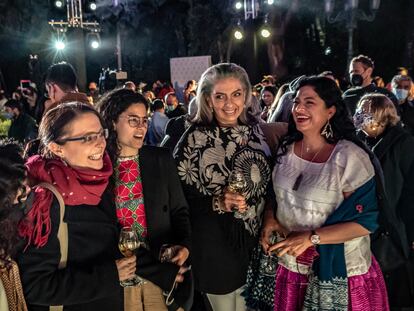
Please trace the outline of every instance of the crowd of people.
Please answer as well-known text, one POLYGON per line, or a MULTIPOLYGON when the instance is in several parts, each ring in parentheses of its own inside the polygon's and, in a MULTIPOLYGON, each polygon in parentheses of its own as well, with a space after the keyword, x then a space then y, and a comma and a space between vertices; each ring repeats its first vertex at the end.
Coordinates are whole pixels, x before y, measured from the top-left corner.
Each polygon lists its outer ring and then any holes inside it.
POLYGON ((387 86, 375 85, 382 80, 373 78, 374 61, 361 54, 351 61, 349 69, 350 86, 344 91, 331 71, 296 78, 281 85, 273 76, 267 76, 253 87, 245 70, 237 64, 221 63, 208 68, 197 81, 190 79, 181 95, 169 83, 155 82, 152 87, 128 81, 99 95, 96 83, 90 83, 88 94, 79 92, 74 68, 65 62, 52 65, 46 72, 42 94, 36 86, 21 88, 1 102, 2 118, 11 121, 8 133, 0 143, 0 310, 112 310, 168 310, 221 311, 266 310, 283 311, 308 310, 398 311, 414 310, 414 186, 410 179, 414 174, 414 87, 408 72, 401 70, 387 86))

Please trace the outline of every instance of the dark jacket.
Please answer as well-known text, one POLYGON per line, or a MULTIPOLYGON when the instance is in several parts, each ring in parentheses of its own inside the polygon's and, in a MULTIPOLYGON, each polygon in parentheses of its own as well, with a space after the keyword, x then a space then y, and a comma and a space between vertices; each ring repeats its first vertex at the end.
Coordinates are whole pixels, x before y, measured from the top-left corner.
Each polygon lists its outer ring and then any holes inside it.
POLYGON ((413 180, 414 172, 414 138, 407 132, 398 125, 387 129, 383 136, 371 148, 380 161, 384 174, 385 190, 389 206, 399 217, 405 223, 408 242, 410 245, 414 240, 414 184, 413 180))
POLYGON ((176 108, 174 110, 166 112, 167 117, 170 119, 174 118, 187 114, 187 111, 183 104, 178 104, 176 108))
MULTIPOLYGON (((388 211, 387 219, 379 219, 380 225, 390 221, 395 229, 390 231, 390 235, 399 239, 395 244, 401 246, 405 255, 413 254, 411 246, 414 240, 414 184, 412 179, 414 175, 414 138, 399 125, 388 128, 378 139, 373 140, 367 139, 368 143, 379 160, 383 169, 386 200, 386 207, 388 211)), ((384 272, 390 306, 393 307, 405 307, 414 305, 414 284, 413 257, 405 265, 401 265, 392 271, 384 272)))
POLYGON ((58 265, 60 258, 60 249, 57 234, 59 223, 59 204, 55 198, 50 209, 51 231, 46 245, 39 248, 31 246, 17 257, 25 296, 29 310, 42 311, 49 310, 48 305, 64 305, 64 311, 90 311, 102 310, 115 311, 123 311, 123 305, 122 295, 115 259, 122 257, 117 248, 118 240, 118 229, 113 204, 104 196, 102 200, 98 206, 85 205, 73 206, 66 205, 64 219, 68 224, 68 259, 66 268, 58 271, 58 265))
MULTIPOLYGON (((160 248, 164 244, 175 244, 187 247, 191 254, 191 230, 188 206, 178 177, 177 168, 173 159, 168 149, 151 146, 143 146, 139 152, 139 156, 147 225, 149 250, 144 258, 140 253, 137 257, 137 274, 159 286, 165 291, 171 290, 177 273, 179 268, 176 264, 162 263, 158 261, 160 248)), ((178 305, 182 305, 191 295, 191 283, 190 272, 184 275, 184 282, 179 285, 174 295, 175 301, 178 305)))
POLYGON ((414 101, 412 101, 406 100, 404 103, 399 105, 398 110, 401 117, 401 120, 404 126, 404 128, 408 131, 413 135, 414 135, 414 101))
POLYGON ((378 87, 372 83, 365 87, 354 87, 349 89, 343 93, 343 98, 348 109, 352 117, 355 114, 356 108, 359 101, 364 95, 371 93, 378 93, 386 95, 394 104, 397 109, 398 105, 398 101, 394 94, 386 89, 378 87))
POLYGON ((26 142, 37 137, 37 125, 35 120, 29 115, 25 113, 21 113, 17 118, 13 120, 8 132, 8 137, 13 138, 20 142, 26 142))

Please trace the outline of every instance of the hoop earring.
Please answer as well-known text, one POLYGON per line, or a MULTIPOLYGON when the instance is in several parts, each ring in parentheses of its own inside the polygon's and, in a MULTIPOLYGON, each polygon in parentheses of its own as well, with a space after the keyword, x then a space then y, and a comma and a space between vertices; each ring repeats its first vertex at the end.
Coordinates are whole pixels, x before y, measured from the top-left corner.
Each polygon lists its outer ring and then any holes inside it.
POLYGON ((322 130, 321 135, 325 137, 327 139, 333 138, 334 135, 332 127, 330 123, 329 118, 327 122, 325 125, 322 130))

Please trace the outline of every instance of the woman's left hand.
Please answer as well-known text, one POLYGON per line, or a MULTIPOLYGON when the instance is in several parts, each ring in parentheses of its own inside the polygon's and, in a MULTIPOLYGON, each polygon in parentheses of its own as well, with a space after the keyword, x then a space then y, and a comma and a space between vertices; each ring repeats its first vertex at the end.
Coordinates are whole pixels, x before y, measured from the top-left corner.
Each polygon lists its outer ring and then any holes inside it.
POLYGON ((269 252, 274 252, 279 257, 283 256, 284 254, 288 254, 295 257, 300 256, 305 250, 313 245, 310 239, 311 233, 309 230, 304 232, 291 232, 286 239, 282 241, 275 244, 268 249, 269 252))
POLYGON ((182 266, 188 258, 189 256, 189 251, 186 247, 178 245, 174 247, 176 248, 176 254, 171 260, 171 262, 177 264, 178 266, 182 266))

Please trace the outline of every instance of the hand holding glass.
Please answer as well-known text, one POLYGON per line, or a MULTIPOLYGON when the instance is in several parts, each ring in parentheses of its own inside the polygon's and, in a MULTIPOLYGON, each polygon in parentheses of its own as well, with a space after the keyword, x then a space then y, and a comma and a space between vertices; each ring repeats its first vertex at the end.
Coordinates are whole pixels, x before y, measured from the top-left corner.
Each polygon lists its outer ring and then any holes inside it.
MULTIPOLYGON (((118 244, 120 252, 126 257, 130 257, 135 254, 135 250, 139 248, 141 244, 136 233, 134 229, 129 227, 126 227, 121 229, 119 240, 119 244, 118 244)), ((123 281, 119 282, 122 287, 126 287, 131 286, 140 285, 144 282, 138 275, 134 275, 136 276, 128 280, 123 281)))
MULTIPOLYGON (((235 170, 230 173, 228 180, 228 189, 230 192, 237 193, 243 195, 247 184, 246 180, 242 171, 238 170, 235 170)), ((246 212, 246 211, 242 212, 238 211, 238 206, 234 205, 233 209, 235 212, 235 217, 238 218, 243 218, 246 212)))

